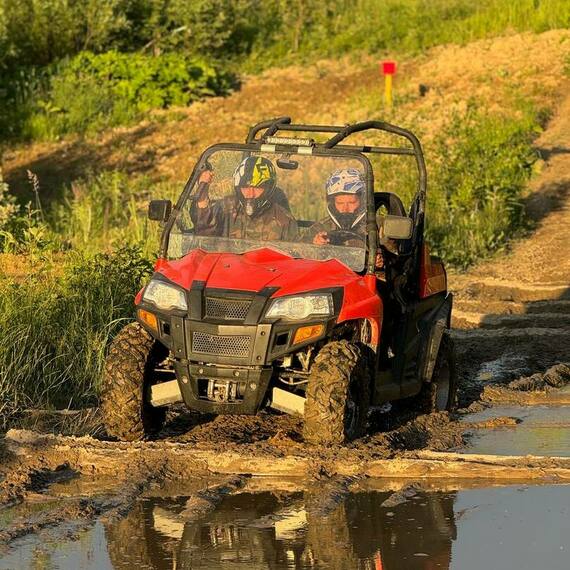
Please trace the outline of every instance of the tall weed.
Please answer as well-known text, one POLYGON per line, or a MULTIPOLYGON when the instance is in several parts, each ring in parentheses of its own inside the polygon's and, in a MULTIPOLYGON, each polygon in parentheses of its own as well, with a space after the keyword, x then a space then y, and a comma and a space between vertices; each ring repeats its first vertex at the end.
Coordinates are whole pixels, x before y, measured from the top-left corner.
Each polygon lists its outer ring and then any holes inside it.
POLYGON ((77 253, 69 254, 62 275, 39 271, 22 282, 3 282, 0 286, 0 412, 0 427, 4 427, 25 407, 75 407, 95 404, 105 349, 110 338, 133 316, 133 298, 143 279, 149 275, 152 266, 137 247, 124 247, 112 253, 91 255, 77 253))
POLYGON ((79 251, 95 253, 120 244, 140 245, 145 255, 152 256, 157 250, 161 229, 158 223, 148 221, 147 210, 149 199, 158 197, 175 200, 180 190, 177 184, 152 182, 145 177, 134 178, 123 172, 117 171, 110 171, 97 174, 90 174, 72 183, 63 203, 55 206, 51 216, 53 229, 60 237, 65 246, 79 251))

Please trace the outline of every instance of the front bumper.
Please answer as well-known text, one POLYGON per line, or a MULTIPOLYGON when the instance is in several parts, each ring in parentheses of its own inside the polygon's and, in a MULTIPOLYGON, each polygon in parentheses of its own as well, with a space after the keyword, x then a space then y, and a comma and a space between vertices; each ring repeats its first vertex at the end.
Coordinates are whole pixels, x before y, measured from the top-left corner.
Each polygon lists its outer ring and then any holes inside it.
POLYGON ((308 343, 290 344, 298 327, 306 326, 308 322, 283 324, 220 324, 194 320, 181 316, 158 314, 159 332, 148 330, 161 342, 169 348, 174 357, 174 368, 183 399, 187 407, 205 413, 228 414, 255 414, 263 406, 274 371, 273 361, 320 339, 326 336, 335 321, 331 319, 320 337, 311 339, 308 343))
POLYGON ((250 298, 250 309, 231 322, 223 322, 207 313, 207 291, 205 301, 193 287, 189 295, 192 318, 180 311, 163 312, 142 301, 137 308, 156 314, 158 330, 153 330, 139 318, 139 322, 159 341, 169 349, 174 359, 174 367, 184 402, 188 407, 205 413, 230 414, 255 414, 263 405, 274 370, 273 362, 316 342, 327 336, 334 325, 340 304, 340 299, 336 299, 337 312, 328 319, 287 322, 279 321, 260 323, 268 297, 259 295, 240 298, 240 303, 245 304, 244 299, 250 298), (323 323, 323 333, 306 341, 293 344, 297 328, 323 323))
POLYGON ((272 367, 252 368, 221 367, 214 365, 187 363, 177 361, 174 366, 184 402, 190 408, 205 413, 228 414, 255 414, 262 406, 273 371, 272 367))

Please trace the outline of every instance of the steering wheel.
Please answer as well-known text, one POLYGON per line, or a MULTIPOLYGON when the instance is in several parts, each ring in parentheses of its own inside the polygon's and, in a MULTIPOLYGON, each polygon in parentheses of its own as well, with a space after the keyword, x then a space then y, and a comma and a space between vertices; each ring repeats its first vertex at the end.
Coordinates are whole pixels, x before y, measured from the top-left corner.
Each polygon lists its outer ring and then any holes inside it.
POLYGON ((343 245, 347 242, 351 240, 357 240, 364 243, 364 236, 356 232, 349 230, 334 230, 327 233, 330 245, 343 245))

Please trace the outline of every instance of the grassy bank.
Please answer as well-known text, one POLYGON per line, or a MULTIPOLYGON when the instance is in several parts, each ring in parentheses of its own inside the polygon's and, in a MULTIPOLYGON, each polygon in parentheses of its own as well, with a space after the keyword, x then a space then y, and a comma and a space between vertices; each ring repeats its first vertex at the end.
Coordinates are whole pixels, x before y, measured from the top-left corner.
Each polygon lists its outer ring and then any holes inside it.
POLYGON ((477 3, 466 0, 296 0, 292 2, 247 0, 201 0, 197 2, 142 0, 88 0, 84 2, 57 2, 0 0, 0 140, 55 140, 69 133, 92 134, 110 127, 136 122, 153 110, 185 105, 207 96, 228 94, 241 73, 257 73, 270 67, 310 62, 327 57, 388 53, 400 56, 418 53, 436 45, 465 42, 515 31, 541 31, 570 27, 570 7, 564 0, 483 0, 477 3))
POLYGON ((105 350, 109 340, 132 316, 133 295, 151 269, 151 265, 137 248, 122 248, 111 254, 88 255, 70 252, 64 259, 59 258, 57 271, 49 265, 50 256, 46 254, 40 266, 27 266, 34 271, 20 280, 1 280, 0 285, 0 405, 0 429, 15 421, 22 410, 33 407, 58 408, 74 408, 97 404, 98 385, 105 350))

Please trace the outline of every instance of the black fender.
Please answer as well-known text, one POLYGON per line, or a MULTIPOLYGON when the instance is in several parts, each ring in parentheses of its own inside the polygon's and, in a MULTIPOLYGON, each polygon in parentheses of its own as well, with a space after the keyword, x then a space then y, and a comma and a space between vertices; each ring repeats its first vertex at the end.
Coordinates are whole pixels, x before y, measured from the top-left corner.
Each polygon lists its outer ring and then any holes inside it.
POLYGON ((418 377, 421 382, 431 382, 435 364, 444 332, 450 328, 451 316, 453 301, 453 296, 450 292, 445 298, 442 303, 422 319, 419 327, 421 332, 422 339, 420 349, 420 356, 418 362, 418 377))

